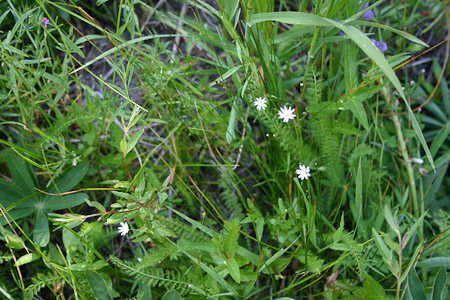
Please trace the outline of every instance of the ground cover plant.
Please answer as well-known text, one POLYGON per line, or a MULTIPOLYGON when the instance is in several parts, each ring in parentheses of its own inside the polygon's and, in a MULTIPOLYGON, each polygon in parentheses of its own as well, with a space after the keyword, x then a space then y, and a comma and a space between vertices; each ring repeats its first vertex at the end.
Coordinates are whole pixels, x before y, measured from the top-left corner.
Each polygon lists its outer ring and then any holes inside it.
POLYGON ((448 166, 450 160, 449 38, 450 10, 448 2, 436 0, 370 1, 325 0, 321 1, 228 0, 144 1, 139 0, 57 1, 4 1, 0 3, 0 232, 0 294, 2 299, 425 299, 449 299, 447 274, 450 263, 450 180, 448 166))

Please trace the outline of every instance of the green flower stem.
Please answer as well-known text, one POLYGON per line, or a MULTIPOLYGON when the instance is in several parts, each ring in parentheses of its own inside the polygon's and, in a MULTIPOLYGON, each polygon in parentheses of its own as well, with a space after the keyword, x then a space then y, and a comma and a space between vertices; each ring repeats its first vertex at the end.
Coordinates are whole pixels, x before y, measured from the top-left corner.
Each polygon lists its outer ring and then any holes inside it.
MULTIPOLYGON (((413 205, 413 209, 414 215, 418 216, 424 211, 423 205, 423 201, 421 206, 420 213, 419 212, 417 193, 416 186, 413 169, 411 163, 407 150, 406 143, 405 143, 399 118, 395 113, 392 117, 395 127, 397 135, 398 144, 400 148, 400 151, 407 169, 408 181, 410 188, 413 205)), ((423 237, 423 226, 424 225, 420 224, 419 229, 419 235, 422 240, 423 237)))

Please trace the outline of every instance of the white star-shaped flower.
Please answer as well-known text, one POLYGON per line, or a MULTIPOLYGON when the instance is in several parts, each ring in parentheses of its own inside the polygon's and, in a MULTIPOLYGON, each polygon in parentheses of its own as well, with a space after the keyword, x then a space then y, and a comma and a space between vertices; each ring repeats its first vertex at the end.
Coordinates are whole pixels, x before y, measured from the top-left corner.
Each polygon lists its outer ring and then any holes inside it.
POLYGON ((296 174, 297 174, 299 179, 303 180, 307 180, 311 175, 310 174, 310 168, 307 166, 305 166, 300 163, 299 165, 299 169, 296 170, 296 174))
POLYGON ((266 98, 258 97, 253 103, 256 107, 258 111, 262 110, 266 110, 264 109, 268 106, 266 105, 267 101, 266 98))
POLYGON ((128 222, 121 222, 119 227, 118 228, 118 232, 119 232, 121 236, 125 236, 129 231, 129 227, 127 223, 128 222))
POLYGON ((294 119, 296 116, 294 113, 295 109, 290 107, 289 108, 285 105, 284 107, 280 108, 280 110, 278 113, 280 119, 283 119, 283 122, 287 123, 290 119, 294 119))

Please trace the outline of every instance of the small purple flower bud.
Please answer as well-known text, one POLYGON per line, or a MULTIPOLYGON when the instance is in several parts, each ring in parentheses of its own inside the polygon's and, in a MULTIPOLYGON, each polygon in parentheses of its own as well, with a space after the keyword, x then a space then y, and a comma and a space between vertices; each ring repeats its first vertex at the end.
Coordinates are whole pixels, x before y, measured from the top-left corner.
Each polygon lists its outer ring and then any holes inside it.
MULTIPOLYGON (((370 10, 368 11, 363 14, 363 18, 368 21, 370 21, 374 18, 374 14, 373 10, 370 10)), ((366 3, 363 8, 363 10, 367 9, 368 6, 370 6, 366 3)))
POLYGON ((43 23, 44 28, 46 28, 48 23, 49 23, 49 19, 45 17, 41 20, 43 23))

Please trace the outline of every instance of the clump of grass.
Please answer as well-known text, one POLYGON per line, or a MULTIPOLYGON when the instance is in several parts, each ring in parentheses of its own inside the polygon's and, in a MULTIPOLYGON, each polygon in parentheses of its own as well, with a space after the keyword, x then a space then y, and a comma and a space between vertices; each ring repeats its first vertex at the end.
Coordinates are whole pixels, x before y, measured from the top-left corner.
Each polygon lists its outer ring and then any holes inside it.
POLYGON ((450 102, 446 78, 448 47, 437 43, 444 40, 443 31, 430 25, 448 22, 447 4, 436 1, 414 4, 325 1, 320 2, 220 1, 161 1, 155 6, 141 2, 100 2, 96 5, 38 1, 36 6, 10 1, 0 4, 4 12, 0 15, 2 71, 0 78, 1 177, 0 182, 1 236, 0 261, 2 265, 0 291, 6 299, 182 299, 294 299, 325 298, 426 299, 430 291, 434 299, 446 299, 446 269, 448 249, 448 149, 450 102), (424 50, 433 45, 436 55, 424 50))

